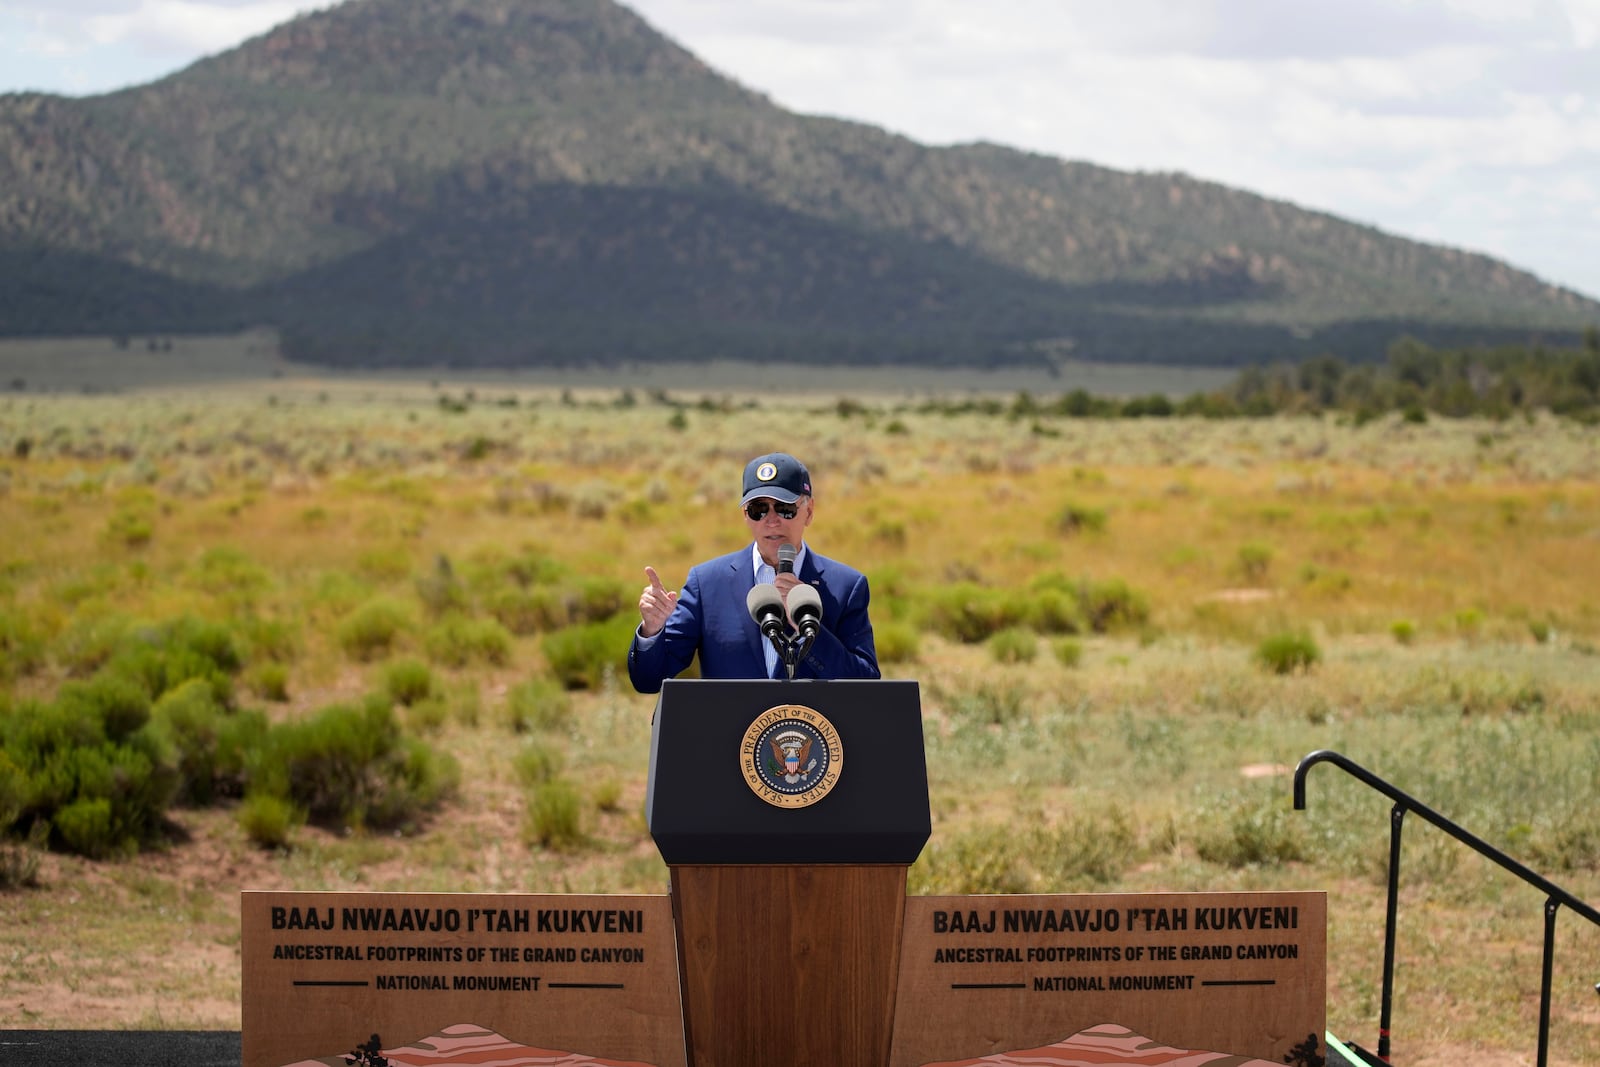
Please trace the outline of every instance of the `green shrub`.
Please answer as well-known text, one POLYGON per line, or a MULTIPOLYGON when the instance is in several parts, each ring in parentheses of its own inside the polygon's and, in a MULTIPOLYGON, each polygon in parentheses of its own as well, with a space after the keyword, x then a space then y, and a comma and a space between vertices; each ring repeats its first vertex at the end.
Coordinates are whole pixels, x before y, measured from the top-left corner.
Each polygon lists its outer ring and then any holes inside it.
POLYGON ((563 770, 564 758, 559 748, 540 742, 531 742, 522 746, 513 758, 513 768, 517 778, 525 788, 531 788, 556 778, 563 770))
POLYGON ((230 626, 185 615, 162 628, 158 634, 167 647, 188 652, 212 665, 218 670, 228 674, 236 673, 242 667, 243 657, 237 639, 230 626))
POLYGON ((391 705, 378 697, 358 706, 334 705, 307 719, 282 724, 271 730, 252 774, 252 790, 276 795, 303 809, 313 821, 346 827, 407 828, 454 791, 460 774, 453 760, 435 753, 420 741, 403 737, 391 705))
POLYGON ((986 642, 986 647, 991 657, 995 662, 1003 664, 1031 663, 1037 654, 1037 636, 1030 630, 1019 627, 1010 627, 994 633, 986 642))
POLYGON ((437 618, 453 613, 463 612, 468 608, 469 599, 465 585, 457 576, 448 557, 441 554, 436 559, 434 567, 416 578, 415 585, 418 596, 430 616, 437 618))
POLYGON ((107 797, 76 799, 56 812, 52 821, 56 833, 67 850, 94 859, 106 858, 120 852, 129 851, 126 836, 114 830, 111 803, 107 797))
POLYGON ((297 629, 285 620, 252 618, 241 624, 243 642, 251 659, 263 659, 280 664, 290 664, 299 654, 301 641, 297 629))
POLYGON ((284 664, 276 662, 263 662, 254 665, 245 672, 245 683, 251 692, 262 699, 284 704, 289 701, 288 678, 288 669, 284 664))
POLYGON ((908 543, 908 534, 905 522, 898 520, 879 520, 871 526, 868 536, 874 542, 880 545, 898 549, 904 549, 908 543))
POLYGON ((1303 824, 1278 795, 1262 793, 1258 795, 1234 795, 1198 807, 1193 843, 1201 860, 1233 868, 1293 862, 1307 857, 1303 824))
POLYGON ((635 603, 638 596, 638 586, 615 579, 595 577, 582 579, 567 591, 568 607, 568 617, 572 623, 592 623, 608 621, 635 603))
POLYGON ((1054 516, 1052 524, 1056 532, 1066 535, 1089 532, 1103 532, 1107 524, 1107 515, 1104 510, 1069 502, 1063 505, 1054 516))
POLYGON ((189 579, 197 587, 235 604, 250 604, 274 584, 269 571, 238 548, 227 546, 215 546, 204 551, 190 569, 189 579))
POLYGON ((449 702, 441 695, 435 694, 419 700, 407 708, 405 720, 408 725, 425 734, 437 734, 451 717, 451 708, 449 702))
POLYGON ((192 679, 162 696, 151 712, 152 727, 174 755, 180 778, 178 800, 202 806, 211 803, 217 795, 217 764, 222 733, 223 708, 216 702, 211 686, 199 679, 192 679))
POLYGON ((977 830, 937 837, 924 850, 908 873, 908 892, 921 895, 964 894, 1012 894, 1036 892, 1038 888, 1035 876, 1009 828, 977 830))
POLYGON ((112 742, 123 741, 145 726, 149 720, 152 706, 151 691, 137 679, 122 674, 103 672, 86 681, 64 683, 57 692, 57 703, 70 714, 95 722, 99 726, 96 735, 112 742))
POLYGON ((1088 814, 1073 818, 1060 826, 1040 828, 1034 831, 1037 843, 1030 847, 1034 860, 1047 874, 1047 887, 1064 889, 1087 883, 1092 886, 1107 885, 1120 878, 1130 863, 1138 844, 1136 830, 1123 810, 1112 809, 1102 814, 1088 814))
POLYGON ((1027 617, 1030 609, 1028 598, 1014 591, 990 589, 969 582, 950 585, 927 595, 926 610, 930 628, 948 638, 969 644, 978 644, 1003 629, 1021 624, 1027 617))
POLYGON ((336 635, 340 647, 350 656, 358 661, 369 662, 388 653, 409 625, 407 613, 399 604, 389 599, 381 598, 369 601, 354 610, 339 624, 336 635))
POLYGON ((614 813, 620 809, 623 789, 621 782, 614 778, 607 778, 595 783, 593 799, 596 809, 603 812, 614 813))
POLYGON ((132 624, 130 619, 115 615, 102 617, 90 616, 74 620, 57 640, 53 651, 55 660, 72 676, 83 677, 90 675, 111 659, 123 641, 132 624))
POLYGON ((258 793, 246 797, 239 807, 235 817, 250 841, 262 848, 284 849, 289 847, 294 830, 305 822, 305 813, 280 796, 258 793))
POLYGON ((164 695, 154 706, 151 717, 151 732, 165 758, 177 769, 179 781, 174 800, 203 806, 221 799, 244 795, 248 765, 270 729, 264 714, 257 710, 233 711, 217 703, 209 686, 195 678, 164 695))
POLYGON ((552 587, 568 576, 568 566, 559 560, 529 547, 510 560, 500 561, 485 571, 483 580, 493 587, 501 586, 507 579, 519 588, 552 587))
POLYGON ((476 684, 467 684, 456 688, 449 694, 448 701, 450 713, 462 726, 476 728, 482 720, 483 707, 481 691, 476 684))
POLYGON ((1251 583, 1260 583, 1266 579, 1273 559, 1273 551, 1268 545, 1253 542, 1241 546, 1237 553, 1237 562, 1240 573, 1245 581, 1251 583))
POLYGON ((5 836, 21 816, 26 804, 28 790, 25 772, 0 748, 0 892, 38 885, 39 857, 34 849, 5 840, 5 836))
POLYGON ((381 677, 381 690, 391 702, 409 707, 436 694, 436 684, 431 668, 424 662, 414 659, 402 659, 385 664, 381 677))
POLYGON ((581 799, 577 789, 569 780, 557 777, 539 784, 531 790, 527 805, 527 837, 530 842, 555 851, 569 851, 581 846, 584 840, 581 824, 581 799))
POLYGON ((159 840, 165 812, 172 803, 179 785, 178 771, 167 762, 143 734, 136 745, 103 744, 60 751, 30 775, 32 812, 49 820, 52 842, 67 850, 95 859, 136 853, 141 845, 159 840))
POLYGON ((1079 816, 1059 825, 1041 825, 1036 819, 1023 826, 1008 824, 982 827, 931 843, 910 871, 908 889, 916 894, 1025 893, 1067 891, 1100 887, 1114 882, 1129 865, 1137 847, 1136 831, 1121 812, 1079 816))
POLYGON ((46 644, 33 625, 15 612, 0 613, 0 682, 11 682, 34 673, 46 663, 46 644))
POLYGON ((149 544, 153 537, 154 528, 150 517, 141 511, 124 509, 115 512, 107 522, 104 532, 105 540, 114 545, 130 548, 141 548, 149 544))
POLYGON ((547 587, 531 589, 509 587, 496 590, 487 597, 487 611, 492 617, 513 634, 520 636, 552 630, 568 624, 571 614, 566 600, 557 590, 547 587))
POLYGON ((1310 670, 1321 658, 1321 651, 1311 636, 1303 632, 1286 632, 1268 636, 1258 645, 1255 655, 1256 659, 1264 668, 1281 675, 1310 670))
POLYGON ((505 719, 510 728, 516 733, 538 733, 557 730, 566 731, 572 726, 572 699, 567 689, 559 682, 546 678, 533 678, 518 684, 509 691, 505 705, 505 719))
POLYGON ((1052 643, 1053 653, 1058 662, 1069 668, 1076 668, 1081 664, 1083 653, 1083 647, 1081 642, 1073 638, 1061 638, 1052 643))
POLYGON ((123 634, 117 648, 99 674, 135 680, 153 699, 193 679, 206 681, 220 704, 232 705, 233 678, 240 670, 243 658, 233 632, 228 626, 191 617, 184 617, 165 624, 129 627, 123 634))
POLYGON ((167 809, 179 800, 205 801, 221 792, 238 792, 245 748, 258 734, 232 722, 228 702, 241 658, 227 626, 183 616, 164 625, 118 624, 105 631, 104 658, 92 678, 65 681, 52 702, 19 704, 0 720, 0 738, 11 761, 27 779, 22 816, 47 829, 46 842, 94 858, 132 853, 164 836, 167 809))
POLYGON ((217 797, 239 797, 244 795, 250 780, 250 774, 258 753, 264 750, 272 727, 265 713, 255 709, 243 709, 223 716, 220 721, 214 757, 212 762, 213 794, 217 797))
POLYGON ((1143 595, 1134 590, 1123 580, 1114 578, 1099 582, 1085 580, 1080 587, 1080 609, 1090 629, 1096 633, 1105 633, 1120 629, 1142 627, 1149 619, 1149 606, 1143 595))
POLYGON ((34 888, 40 886, 39 871, 40 860, 37 851, 30 846, 8 843, 0 844, 0 892, 26 888, 34 888))
POLYGON ((493 619, 475 619, 458 616, 450 616, 429 629, 425 637, 425 645, 430 659, 443 665, 460 668, 478 662, 501 667, 510 661, 513 638, 503 625, 493 619))
POLYGON ((1033 591, 1031 604, 1026 621, 1037 632, 1043 634, 1075 634, 1081 632, 1084 626, 1078 597, 1071 592, 1053 588, 1046 588, 1033 591))
POLYGON ((21 816, 27 799, 27 777, 23 769, 8 754, 4 749, 0 749, 0 834, 12 826, 21 816))
POLYGON ((1535 862, 1542 868, 1551 868, 1566 872, 1600 869, 1600 828, 1596 826, 1587 812, 1575 812, 1569 819, 1557 823, 1532 840, 1530 852, 1535 862))
POLYGON ((874 625, 874 641, 877 658, 880 663, 912 663, 918 661, 920 654, 920 632, 911 624, 895 621, 886 621, 874 625))
POLYGON ((1027 708, 1026 693, 1020 686, 981 684, 974 689, 956 696, 951 705, 951 718, 976 721, 988 725, 1002 725, 1026 718, 1027 708))
POLYGON ((22 773, 24 782, 24 813, 48 817, 55 809, 71 801, 75 793, 75 784, 60 773, 69 754, 80 746, 98 746, 106 743, 103 725, 95 716, 56 703, 44 704, 29 701, 19 704, 0 720, 0 750, 7 754, 22 773))
POLYGON ((569 627, 546 635, 542 640, 542 650, 553 674, 568 689, 600 689, 608 676, 626 671, 626 653, 631 636, 637 625, 637 615, 620 614, 606 621, 569 627))

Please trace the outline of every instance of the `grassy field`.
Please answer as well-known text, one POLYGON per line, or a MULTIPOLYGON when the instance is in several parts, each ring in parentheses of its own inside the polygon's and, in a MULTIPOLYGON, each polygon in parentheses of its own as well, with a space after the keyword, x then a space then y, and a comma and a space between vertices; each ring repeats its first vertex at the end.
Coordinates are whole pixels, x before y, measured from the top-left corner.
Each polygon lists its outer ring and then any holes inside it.
MULTIPOLYGON (((886 674, 922 683, 935 835, 911 874, 913 892, 1325 889, 1330 893, 1329 1028, 1372 1047, 1376 1040, 1389 805, 1330 767, 1311 773, 1309 811, 1291 811, 1289 768, 1316 748, 1342 751, 1592 903, 1600 894, 1600 627, 1600 447, 1591 431, 1560 421, 1073 421, 974 411, 895 389, 791 397, 526 382, 278 378, 112 395, 45 394, 29 373, 25 389, 0 399, 0 595, 7 709, 47 699, 92 668, 108 634, 189 616, 228 626, 244 649, 236 700, 285 723, 373 692, 392 695, 408 731, 460 763, 458 793, 409 834, 301 826, 285 850, 258 848, 229 807, 177 809, 178 841, 127 860, 42 856, 38 886, 0 894, 0 1026, 237 1028, 240 888, 664 892, 667 877, 641 821, 651 698, 634 694, 610 667, 569 692, 557 686, 546 584, 628 616, 649 563, 675 588, 692 563, 740 543, 735 482, 748 455, 785 447, 812 465, 819 500, 810 543, 868 572, 886 674), (1299 669, 1266 651, 1287 642, 1307 655, 1299 669), (356 624, 387 612, 395 624, 377 639, 356 624), (539 572, 517 601, 505 576, 539 572)), ((1397 1063, 1532 1063, 1543 899, 1418 821, 1407 825, 1395 1023, 1397 1063)), ((1600 1061, 1600 931, 1566 914, 1560 921, 1551 1063, 1600 1061)))

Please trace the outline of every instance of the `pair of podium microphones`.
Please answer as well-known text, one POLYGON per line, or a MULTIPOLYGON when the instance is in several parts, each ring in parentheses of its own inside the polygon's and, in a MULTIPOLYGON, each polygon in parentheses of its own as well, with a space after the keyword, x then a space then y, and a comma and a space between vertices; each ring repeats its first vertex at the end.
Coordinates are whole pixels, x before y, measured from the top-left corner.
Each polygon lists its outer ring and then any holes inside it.
MULTIPOLYGON (((813 587, 803 584, 796 586, 789 592, 786 612, 784 597, 773 583, 761 583, 754 586, 747 595, 747 609, 765 637, 771 642, 790 679, 794 677, 796 665, 806 655, 821 629, 822 607, 820 595, 813 587), (788 621, 793 623, 794 633, 790 635, 788 621)), ((793 545, 784 544, 779 547, 776 573, 794 573, 794 563, 797 552, 793 545)))

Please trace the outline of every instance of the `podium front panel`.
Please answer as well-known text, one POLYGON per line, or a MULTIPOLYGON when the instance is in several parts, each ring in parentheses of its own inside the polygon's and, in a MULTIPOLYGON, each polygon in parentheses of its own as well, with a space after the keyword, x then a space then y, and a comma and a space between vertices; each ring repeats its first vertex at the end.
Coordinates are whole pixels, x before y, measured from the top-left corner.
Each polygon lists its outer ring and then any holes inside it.
POLYGON ((821 681, 669 680, 664 683, 653 721, 646 815, 652 835, 667 864, 911 864, 932 833, 918 683, 898 680, 821 681), (802 807, 778 806, 762 798, 746 779, 743 767, 748 732, 755 721, 774 708, 798 707, 817 711, 836 730, 842 759, 837 779, 821 799, 802 807))

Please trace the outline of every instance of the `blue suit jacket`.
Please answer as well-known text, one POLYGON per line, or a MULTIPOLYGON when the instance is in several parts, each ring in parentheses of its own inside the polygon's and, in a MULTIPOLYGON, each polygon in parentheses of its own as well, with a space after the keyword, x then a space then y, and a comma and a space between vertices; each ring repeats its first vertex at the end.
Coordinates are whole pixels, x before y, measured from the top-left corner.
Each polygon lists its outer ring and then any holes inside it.
MULTIPOLYGON (((663 680, 683 672, 698 652, 701 678, 768 678, 762 634, 748 612, 746 596, 755 583, 749 545, 742 549, 697 565, 690 570, 666 626, 652 641, 642 641, 636 629, 628 654, 629 676, 636 690, 645 693, 659 692, 663 680)), ((862 572, 808 550, 798 579, 816 589, 822 602, 822 630, 795 672, 795 678, 872 679, 880 677, 868 611, 869 586, 862 572)))

